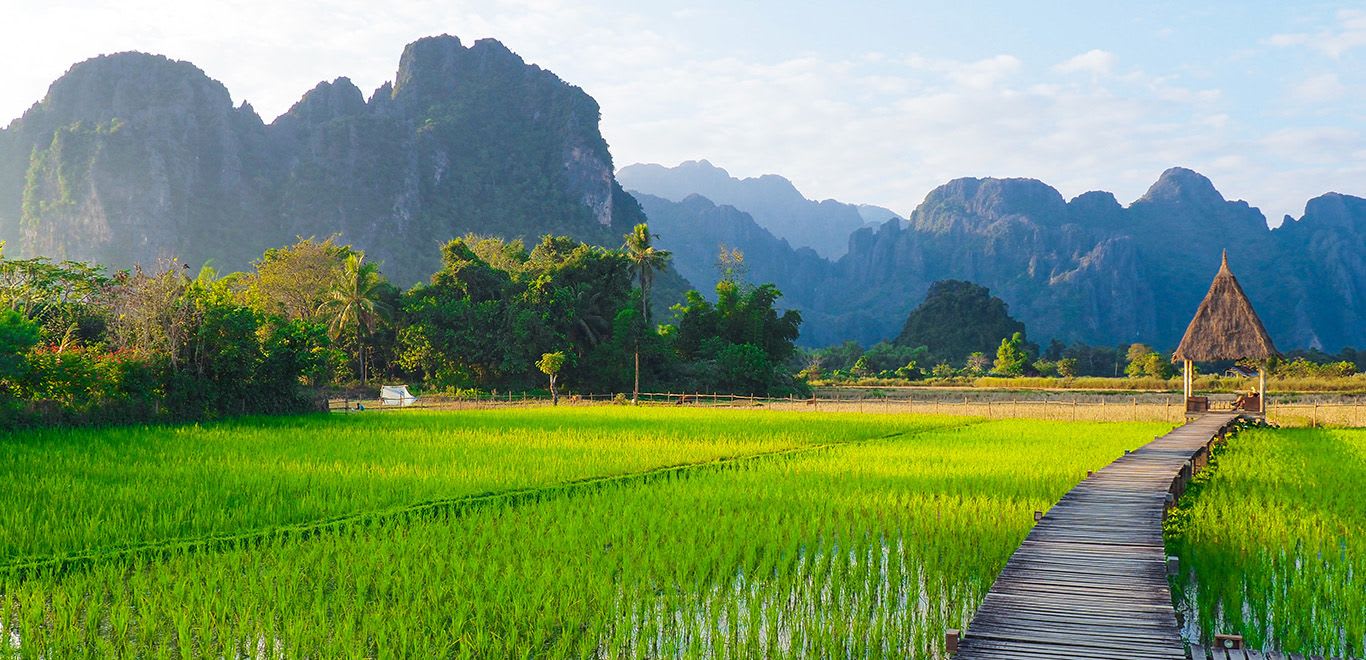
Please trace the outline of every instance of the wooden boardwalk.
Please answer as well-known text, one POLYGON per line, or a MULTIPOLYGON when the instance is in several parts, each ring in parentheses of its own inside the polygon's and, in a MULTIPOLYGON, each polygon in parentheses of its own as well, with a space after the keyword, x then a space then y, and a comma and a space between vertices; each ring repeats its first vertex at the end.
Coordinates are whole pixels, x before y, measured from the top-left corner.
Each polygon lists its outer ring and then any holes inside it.
POLYGON ((1197 646, 1192 646, 1191 653, 1192 660, 1235 660, 1325 660, 1325 656, 1283 653, 1277 652, 1267 652, 1239 649, 1235 650, 1215 649, 1207 649, 1197 646))
POLYGON ((1168 583, 1162 523, 1169 497, 1178 497, 1194 470, 1204 466, 1210 443, 1238 417, 1233 413, 1212 413, 1203 415, 1123 457, 1086 479, 1064 496, 1033 529, 1007 563, 972 620, 956 656, 959 660, 1039 658, 1134 658, 1184 660, 1188 657, 1180 635, 1168 583))

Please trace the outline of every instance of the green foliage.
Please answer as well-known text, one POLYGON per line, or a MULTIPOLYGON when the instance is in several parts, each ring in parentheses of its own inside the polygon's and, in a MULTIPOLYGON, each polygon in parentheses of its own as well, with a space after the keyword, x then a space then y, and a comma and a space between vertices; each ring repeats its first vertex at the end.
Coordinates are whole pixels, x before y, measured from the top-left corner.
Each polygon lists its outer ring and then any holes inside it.
POLYGON ((318 315, 327 323, 330 336, 334 341, 349 333, 355 338, 356 350, 360 380, 363 385, 368 381, 368 356, 372 332, 392 318, 393 310, 385 299, 384 293, 387 283, 380 273, 378 264, 364 262, 364 253, 354 252, 346 256, 339 270, 333 272, 334 278, 317 310, 318 315))
POLYGON ((1059 363, 1042 358, 1034 361, 1031 367, 1035 374, 1042 377, 1058 377, 1060 374, 1059 363))
POLYGON ((1132 378, 1140 378, 1144 377, 1162 379, 1170 378, 1174 372, 1169 360, 1160 353, 1143 344, 1135 343, 1128 348, 1127 353, 1128 364, 1125 369, 1125 374, 1132 378))
POLYGON ((526 387, 541 379, 535 365, 539 357, 570 345, 581 367, 564 366, 566 379, 593 382, 613 367, 628 364, 620 333, 632 331, 613 322, 634 299, 630 295, 631 276, 625 255, 563 237, 545 237, 528 253, 520 242, 469 236, 449 241, 442 249, 443 266, 428 283, 405 293, 401 303, 402 329, 398 332, 399 365, 420 376, 430 389, 526 387))
POLYGON ((1055 364, 1059 376, 1065 378, 1072 378, 1078 375, 1078 361, 1074 358, 1060 358, 1055 364))
POLYGON ((780 315, 774 305, 781 294, 773 285, 743 286, 733 280, 723 280, 716 285, 717 302, 714 306, 695 291, 689 291, 685 304, 674 307, 679 326, 669 337, 679 358, 692 364, 687 375, 692 386, 684 389, 751 394, 781 394, 804 391, 782 365, 796 355, 795 341, 801 321, 800 313, 789 309, 780 315))
POLYGON ((558 374, 564 365, 567 357, 563 351, 555 351, 557 352, 543 354, 540 359, 536 361, 536 366, 542 373, 552 377, 558 374))
POLYGON ((997 355, 993 368, 996 373, 1011 376, 1020 376, 1024 374, 1026 367, 1029 363, 1029 356, 1024 347, 1024 341, 1022 333, 1016 331, 1012 336, 1002 339, 997 350, 997 355))
POLYGON ((906 346, 926 346, 928 350, 926 362, 962 364, 971 353, 993 351, 1002 339, 1008 339, 1018 332, 1023 337, 1025 325, 1009 316, 1006 304, 1000 299, 992 296, 987 288, 970 282, 954 280, 942 280, 931 285, 924 300, 908 317, 901 333, 894 342, 906 346))
POLYGON ((24 355, 39 342, 40 334, 38 325, 27 319, 16 310, 0 309, 0 387, 0 391, 13 387, 17 380, 23 377, 27 372, 28 366, 24 355))

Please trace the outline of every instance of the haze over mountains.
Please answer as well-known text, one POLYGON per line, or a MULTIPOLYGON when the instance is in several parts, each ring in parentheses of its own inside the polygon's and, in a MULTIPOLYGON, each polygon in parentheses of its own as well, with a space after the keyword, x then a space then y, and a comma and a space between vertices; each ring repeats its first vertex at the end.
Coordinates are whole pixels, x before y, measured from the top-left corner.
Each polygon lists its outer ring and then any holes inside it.
POLYGON ((952 278, 978 282, 1006 301, 1035 341, 1148 342, 1168 349, 1176 342, 1214 274, 1222 248, 1280 348, 1366 346, 1366 199, 1333 193, 1310 200, 1302 217, 1270 230, 1261 212, 1245 203, 1225 200, 1206 177, 1180 167, 1166 171, 1141 198, 1125 207, 1108 192, 1088 192, 1069 201, 1043 182, 1027 179, 956 179, 937 188, 902 222, 886 209, 807 199, 780 175, 739 180, 704 160, 673 167, 634 165, 614 174, 611 156, 598 128, 599 108, 591 96, 488 39, 466 46, 452 36, 422 39, 405 48, 394 80, 366 96, 346 78, 320 83, 287 112, 267 125, 248 104, 234 106, 227 89, 191 64, 139 53, 121 53, 81 62, 53 84, 45 98, 0 133, 0 235, 10 253, 97 261, 121 268, 173 256, 195 265, 211 259, 222 269, 241 268, 268 247, 333 233, 363 249, 401 286, 424 279, 437 268, 439 243, 466 232, 533 238, 547 232, 616 247, 627 229, 647 216, 663 247, 674 250, 676 270, 704 291, 714 283, 719 244, 743 249, 751 282, 774 281, 805 318, 801 343, 818 346, 854 338, 866 344, 893 337, 933 281, 952 278))
POLYGON ((616 175, 624 188, 680 202, 691 194, 698 194, 718 204, 728 205, 749 213, 758 224, 779 238, 786 239, 795 247, 807 247, 826 258, 838 258, 847 252, 849 234, 869 223, 881 223, 900 216, 891 210, 871 205, 854 205, 832 200, 817 201, 808 199, 786 178, 772 174, 742 179, 731 177, 727 171, 705 160, 687 161, 671 168, 655 164, 636 164, 622 168, 616 175))
POLYGON ((1218 266, 1220 250, 1227 249, 1233 266, 1273 336, 1284 347, 1322 347, 1332 350, 1366 341, 1366 200, 1331 192, 1308 202, 1304 216, 1270 230, 1263 215, 1243 201, 1226 201, 1207 178, 1186 168, 1172 168, 1163 173, 1144 195, 1125 208, 1109 192, 1089 192, 1067 201, 1052 187, 1033 179, 956 179, 932 191, 906 221, 859 229, 850 236, 848 253, 834 262, 784 243, 739 209, 715 205, 698 195, 678 202, 646 195, 638 195, 664 246, 679 251, 679 270, 700 286, 704 281, 706 247, 721 243, 744 250, 754 281, 774 281, 805 317, 802 341, 812 346, 852 339, 868 344, 895 336, 906 317, 934 281, 958 278, 983 284, 1009 304, 1012 315, 1026 323, 1032 338, 1107 344, 1147 341, 1166 348, 1176 344, 1218 266))

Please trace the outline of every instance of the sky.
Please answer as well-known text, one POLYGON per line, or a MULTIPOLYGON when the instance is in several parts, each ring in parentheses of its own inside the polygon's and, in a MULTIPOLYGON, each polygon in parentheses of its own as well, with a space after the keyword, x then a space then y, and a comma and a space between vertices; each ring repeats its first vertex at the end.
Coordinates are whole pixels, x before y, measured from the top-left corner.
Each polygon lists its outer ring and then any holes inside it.
POLYGON ((104 53, 137 49, 193 62, 270 121, 320 81, 348 76, 367 93, 393 77, 403 45, 421 36, 448 33, 466 43, 489 36, 594 96, 602 107, 602 129, 617 165, 707 159, 739 176, 781 173, 811 198, 880 204, 906 215, 936 186, 959 176, 1028 177, 1043 180, 1069 198, 1092 189, 1110 190, 1125 204, 1139 197, 1168 166, 1187 166, 1208 176, 1225 196, 1258 206, 1275 226, 1286 213, 1299 218, 1307 199, 1332 190, 1366 197, 1366 2, 858 2, 696 0, 688 3, 588 0, 299 0, 5 0, 0 16, 0 126, 24 113, 71 64, 104 53))

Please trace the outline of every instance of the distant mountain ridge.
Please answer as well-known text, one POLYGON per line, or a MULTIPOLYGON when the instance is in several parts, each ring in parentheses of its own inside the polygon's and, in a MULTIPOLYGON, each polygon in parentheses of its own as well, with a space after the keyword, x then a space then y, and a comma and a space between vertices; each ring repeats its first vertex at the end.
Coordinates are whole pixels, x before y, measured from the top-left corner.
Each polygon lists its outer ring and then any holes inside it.
POLYGON ((795 247, 806 247, 827 258, 837 258, 845 254, 849 234, 870 223, 881 223, 899 216, 890 210, 870 205, 854 205, 831 200, 817 201, 808 199, 786 178, 772 174, 752 178, 738 179, 706 160, 684 162, 674 167, 651 164, 635 164, 621 168, 616 175, 625 189, 679 202, 696 193, 720 205, 727 205, 749 214, 761 226, 779 238, 785 239, 795 247))
POLYGON ((13 252, 96 261, 120 267, 174 256, 195 263, 211 259, 226 268, 242 268, 266 247, 292 241, 295 236, 339 234, 385 264, 386 273, 404 285, 423 279, 437 268, 439 243, 470 231, 513 237, 562 232, 598 244, 617 244, 625 230, 645 216, 615 181, 610 153, 598 129, 599 107, 591 97, 487 38, 466 47, 454 36, 421 38, 404 49, 395 78, 365 98, 348 78, 318 84, 286 113, 267 126, 248 104, 233 108, 227 89, 192 64, 137 52, 108 55, 78 63, 52 85, 46 97, 0 133, 0 236, 13 252))
POLYGON ((670 234, 691 231, 702 237, 725 237, 744 252, 755 281, 774 281, 804 316, 802 343, 821 346, 855 338, 866 345, 895 336, 933 282, 952 278, 982 284, 1008 303, 1011 315, 1024 322, 1035 341, 1053 339, 1101 344, 1144 342, 1171 349, 1179 339, 1218 266, 1220 250, 1228 248, 1231 264, 1276 342, 1284 348, 1319 347, 1331 350, 1366 345, 1366 199, 1331 192, 1308 202, 1304 215, 1271 231, 1261 213, 1242 201, 1226 201, 1206 177, 1183 167, 1165 171, 1143 196, 1125 208, 1108 192, 1092 191, 1066 201, 1054 188, 1034 179, 955 179, 930 192, 909 218, 855 231, 850 237, 848 253, 837 260, 816 259, 751 230, 724 235, 715 216, 729 216, 726 222, 743 226, 743 214, 693 200, 670 207, 667 199, 640 197, 648 216, 669 218, 659 226, 664 247, 687 240, 670 234))

